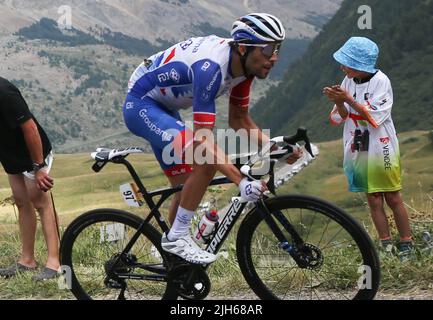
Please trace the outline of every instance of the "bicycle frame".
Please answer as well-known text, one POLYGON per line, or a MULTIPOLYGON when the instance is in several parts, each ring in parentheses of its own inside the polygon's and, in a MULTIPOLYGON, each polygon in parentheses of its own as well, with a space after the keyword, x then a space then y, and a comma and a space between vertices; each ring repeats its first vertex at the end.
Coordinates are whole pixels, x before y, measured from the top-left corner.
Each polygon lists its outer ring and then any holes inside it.
MULTIPOLYGON (((123 158, 114 162, 125 165, 143 197, 150 210, 150 212, 139 227, 122 252, 121 255, 127 254, 139 237, 146 224, 154 217, 163 232, 168 232, 170 229, 159 210, 162 204, 173 194, 182 190, 183 184, 172 188, 164 188, 149 192, 146 189, 134 168, 126 159, 123 158), (155 204, 154 197, 161 196, 155 204)), ((233 201, 223 220, 221 222, 215 231, 215 235, 206 248, 207 251, 216 254, 219 250, 247 204, 248 203, 241 203, 238 201, 233 201)), ((210 186, 234 183, 225 177, 216 177, 210 182, 210 186)))
MULTIPOLYGON (((159 211, 159 209, 164 201, 173 194, 182 190, 183 184, 172 188, 164 188, 149 192, 146 189, 132 165, 124 158, 115 161, 115 163, 120 163, 126 166, 150 210, 151 210, 121 253, 116 259, 113 266, 117 264, 121 256, 127 255, 135 243, 138 239, 146 224, 154 217, 163 232, 168 232, 169 228, 162 215, 159 211), (155 204, 154 197, 161 196, 155 204)), ((220 249, 245 208, 248 202, 241 202, 235 198, 232 202, 222 221, 218 225, 210 242, 206 247, 206 251, 217 254, 220 249)), ((255 205, 276 237, 279 241, 282 248, 292 254, 287 248, 291 249, 292 246, 285 247, 288 243, 287 239, 279 228, 262 199, 255 205)), ((122 279, 137 279, 159 281, 166 281, 166 273, 157 266, 137 264, 137 267, 156 273, 152 275, 125 274, 119 275, 111 274, 112 277, 122 279)), ((276 219, 288 228, 297 244, 303 243, 296 231, 290 225, 287 227, 287 221, 277 215, 276 219)), ((209 185, 218 185, 232 183, 227 177, 217 177, 212 180, 209 185)), ((273 165, 270 174, 272 177, 270 181, 273 183, 273 165)), ((203 268, 207 270, 207 265, 203 268)))
MULTIPOLYGON (((144 229, 147 223, 154 217, 163 232, 168 232, 170 229, 159 211, 159 209, 164 201, 173 194, 182 190, 183 184, 172 188, 164 188, 149 192, 146 189, 134 168, 124 157, 116 159, 112 159, 112 162, 125 165, 143 197, 146 203, 151 211, 138 228, 134 235, 120 254, 115 260, 113 266, 119 262, 120 257, 125 256, 130 251, 144 229), (156 204, 153 197, 160 196, 156 204)), ((223 220, 217 228, 211 242, 207 245, 206 250, 211 253, 216 254, 219 250, 247 204, 246 202, 233 201, 223 220)), ((287 239, 277 225, 262 199, 255 206, 263 216, 266 222, 278 240, 281 247, 292 255, 287 239)), ((292 144, 302 140, 306 142, 306 150, 313 156, 310 144, 304 128, 300 128, 295 136, 287 137, 281 137, 281 141, 292 144)), ((274 181, 274 173, 273 171, 275 162, 271 160, 271 165, 269 173, 270 179, 268 183, 268 187, 271 192, 275 194, 274 181)), ((226 177, 217 177, 210 182, 209 186, 233 183, 226 177)), ((298 245, 303 242, 294 229, 290 227, 291 232, 294 234, 293 238, 298 245)), ((287 225, 287 221, 277 214, 277 218, 283 225, 287 225)), ((252 157, 258 159, 265 153, 262 149, 260 153, 252 157)), ((266 152, 270 151, 273 144, 266 145, 266 152)), ((249 171, 244 173, 241 167, 241 172, 251 177, 250 166, 249 171)), ((254 160, 248 162, 253 165, 254 160)), ((103 162, 102 166, 107 164, 103 162)), ((117 277, 113 273, 112 276, 117 277)))

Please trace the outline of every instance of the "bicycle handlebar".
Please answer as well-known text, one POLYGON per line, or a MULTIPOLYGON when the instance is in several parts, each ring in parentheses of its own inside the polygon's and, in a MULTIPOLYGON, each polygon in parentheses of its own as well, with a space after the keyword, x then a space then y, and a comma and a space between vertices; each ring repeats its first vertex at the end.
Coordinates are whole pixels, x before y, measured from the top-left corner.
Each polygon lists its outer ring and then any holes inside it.
POLYGON ((315 157, 312 150, 310 141, 307 135, 307 129, 303 127, 299 127, 295 135, 289 136, 280 136, 272 138, 269 143, 262 148, 259 152, 252 156, 246 164, 242 166, 240 170, 242 174, 252 179, 254 179, 252 176, 252 171, 251 167, 258 162, 264 160, 270 161, 273 159, 278 159, 282 158, 286 155, 293 152, 294 147, 300 147, 297 143, 302 141, 305 143, 304 146, 307 151, 313 159, 315 157), (271 152, 272 147, 277 144, 278 145, 283 145, 282 149, 276 150, 271 152))
POLYGON ((305 148, 312 157, 314 158, 314 154, 313 154, 310 141, 307 135, 307 129, 303 127, 298 128, 296 135, 288 136, 283 137, 284 142, 285 142, 290 145, 293 145, 301 141, 305 142, 305 148))

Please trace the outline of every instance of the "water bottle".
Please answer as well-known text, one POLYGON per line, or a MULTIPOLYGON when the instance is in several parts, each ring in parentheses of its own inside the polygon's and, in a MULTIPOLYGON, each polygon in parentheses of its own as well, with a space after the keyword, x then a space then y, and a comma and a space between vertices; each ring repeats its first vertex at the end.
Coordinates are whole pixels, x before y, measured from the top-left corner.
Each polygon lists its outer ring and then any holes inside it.
POLYGON ((203 215, 199 223, 198 222, 198 226, 194 235, 194 240, 200 243, 206 243, 209 239, 209 237, 213 231, 215 227, 215 226, 218 222, 219 216, 218 218, 218 213, 216 209, 210 209, 203 215))

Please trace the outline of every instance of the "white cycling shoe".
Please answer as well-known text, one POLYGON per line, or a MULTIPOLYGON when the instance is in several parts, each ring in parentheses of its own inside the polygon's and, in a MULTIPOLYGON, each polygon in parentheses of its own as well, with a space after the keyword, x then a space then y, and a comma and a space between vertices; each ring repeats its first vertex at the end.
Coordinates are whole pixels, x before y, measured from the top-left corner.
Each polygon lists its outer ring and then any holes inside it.
POLYGON ((169 240, 164 232, 161 241, 161 245, 163 250, 172 254, 176 255, 185 260, 191 263, 198 264, 210 264, 216 260, 217 256, 202 249, 197 245, 189 234, 183 236, 173 241, 169 241, 169 240))

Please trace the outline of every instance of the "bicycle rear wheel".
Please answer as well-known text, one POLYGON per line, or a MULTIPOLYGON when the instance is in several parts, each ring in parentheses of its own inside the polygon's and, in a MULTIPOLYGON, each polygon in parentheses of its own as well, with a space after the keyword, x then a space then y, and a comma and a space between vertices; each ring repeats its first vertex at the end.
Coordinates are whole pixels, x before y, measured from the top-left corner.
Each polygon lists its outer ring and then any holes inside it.
POLYGON ((257 209, 253 209, 244 220, 239 230, 237 240, 237 252, 240 268, 247 282, 255 293, 262 299, 338 300, 343 299, 373 299, 378 289, 380 277, 379 259, 370 238, 363 228, 351 217, 339 208, 323 200, 314 197, 298 195, 289 195, 266 200, 266 204, 278 226, 288 240, 289 244, 293 244, 287 225, 291 225, 304 241, 307 264, 302 266, 293 259, 289 252, 280 248, 279 242, 257 209))
POLYGON ((168 289, 166 275, 166 262, 165 255, 160 246, 161 236, 150 224, 146 226, 127 256, 117 259, 129 241, 136 233, 143 220, 137 216, 124 211, 113 209, 98 209, 87 212, 80 216, 71 223, 63 235, 61 243, 61 258, 62 266, 70 267, 71 291, 77 299, 159 299, 163 298, 174 299, 176 295, 172 296, 173 291, 168 289), (113 270, 117 273, 115 277, 107 275, 113 270), (126 285, 124 295, 120 295, 122 287, 126 285))

